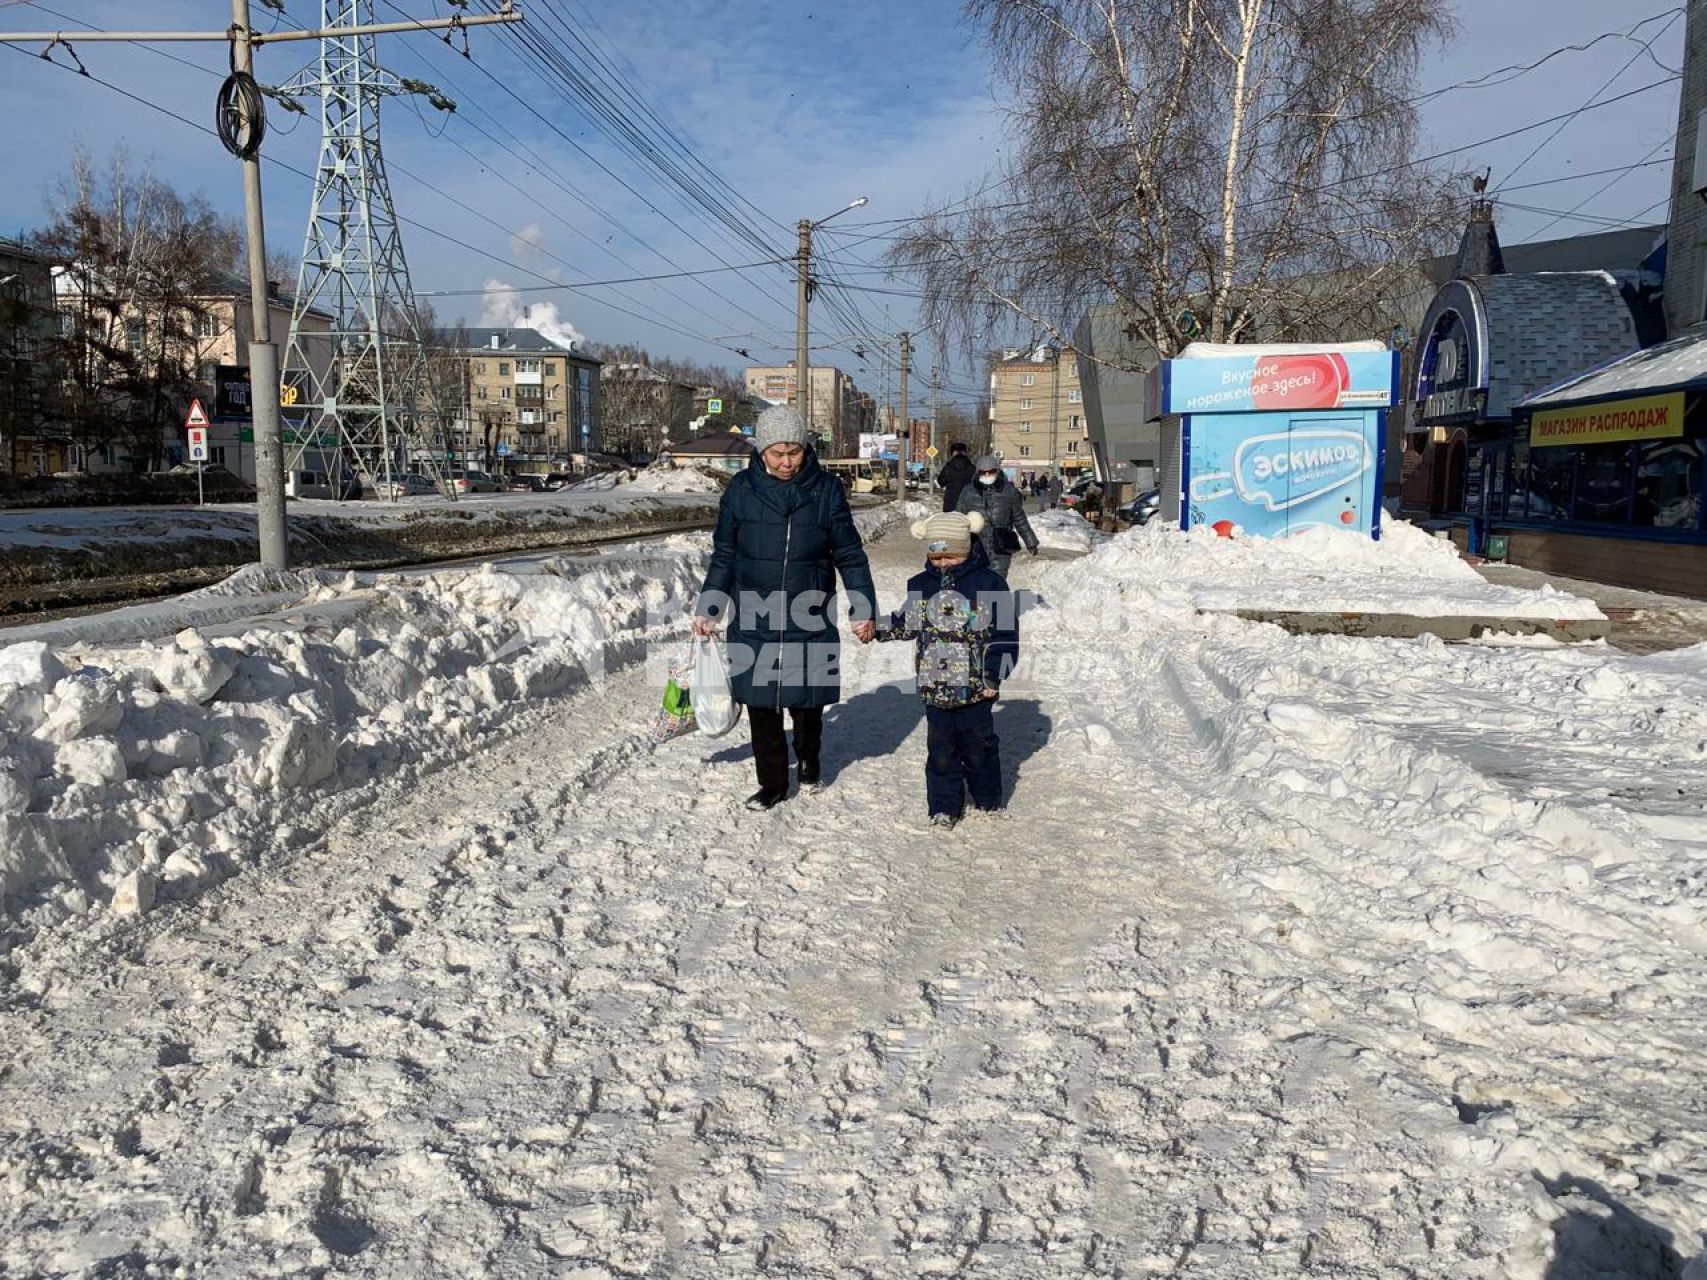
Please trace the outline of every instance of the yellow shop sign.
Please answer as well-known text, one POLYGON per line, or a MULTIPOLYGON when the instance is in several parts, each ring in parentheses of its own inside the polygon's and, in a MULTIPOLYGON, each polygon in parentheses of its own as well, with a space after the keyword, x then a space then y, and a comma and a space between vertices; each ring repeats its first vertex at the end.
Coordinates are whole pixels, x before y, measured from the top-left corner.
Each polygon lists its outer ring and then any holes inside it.
POLYGON ((1666 394, 1591 404, 1565 409, 1537 410, 1531 419, 1530 442, 1532 447, 1544 447, 1621 442, 1682 436, 1684 431, 1684 392, 1666 394))

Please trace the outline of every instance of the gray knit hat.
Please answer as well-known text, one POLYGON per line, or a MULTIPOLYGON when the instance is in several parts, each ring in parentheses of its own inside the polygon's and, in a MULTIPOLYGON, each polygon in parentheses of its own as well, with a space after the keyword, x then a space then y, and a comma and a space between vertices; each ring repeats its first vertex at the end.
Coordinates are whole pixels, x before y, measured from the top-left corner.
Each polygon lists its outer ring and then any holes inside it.
POLYGON ((753 439, 755 449, 762 452, 773 444, 796 444, 804 446, 808 443, 805 425, 798 411, 788 405, 774 405, 763 412, 758 418, 753 439))
POLYGON ((981 472, 990 471, 998 471, 1002 468, 1000 461, 994 454, 987 454, 978 458, 974 464, 977 471, 981 472))

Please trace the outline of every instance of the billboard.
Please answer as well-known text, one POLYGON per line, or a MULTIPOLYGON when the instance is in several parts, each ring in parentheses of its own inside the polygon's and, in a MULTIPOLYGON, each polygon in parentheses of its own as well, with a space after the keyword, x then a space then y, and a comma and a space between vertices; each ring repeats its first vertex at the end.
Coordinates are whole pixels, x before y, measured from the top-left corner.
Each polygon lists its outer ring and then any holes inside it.
POLYGON ((1257 349, 1252 354, 1172 359, 1161 365, 1159 395, 1162 414, 1257 412, 1389 407, 1394 401, 1398 356, 1392 351, 1347 351, 1285 352, 1257 349))
POLYGON ((860 433, 858 443, 859 457, 863 459, 887 459, 892 461, 896 456, 898 445, 898 433, 889 433, 860 433))
POLYGON ((1379 524, 1378 482, 1382 413, 1373 410, 1316 417, 1280 412, 1190 416, 1185 502, 1181 524, 1186 527, 1230 521, 1252 535, 1275 538, 1318 526, 1376 534, 1379 524))

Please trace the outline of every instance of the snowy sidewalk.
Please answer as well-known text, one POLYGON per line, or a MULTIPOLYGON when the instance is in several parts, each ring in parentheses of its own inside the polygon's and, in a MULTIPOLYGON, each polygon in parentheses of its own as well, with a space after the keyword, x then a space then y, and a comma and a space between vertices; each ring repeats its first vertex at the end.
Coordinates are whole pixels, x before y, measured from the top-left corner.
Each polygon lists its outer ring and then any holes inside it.
MULTIPOLYGON (((8 1108, 0 1123, 0 1268, 23 1273, 175 1264, 216 1274, 711 1276, 1077 1275, 1543 1277, 1667 1275, 1699 1249, 1707 1165, 1702 1083, 1707 682, 1689 660, 1318 638, 1172 611, 1095 560, 1058 564, 1017 560, 1015 581, 1043 599, 1023 625, 1027 665, 997 712, 1013 808, 942 835, 924 826, 922 723, 914 696, 894 683, 901 646, 859 648, 824 740, 829 787, 758 816, 739 808, 753 781, 742 741, 646 744, 656 690, 636 666, 512 726, 507 737, 282 851, 181 908, 39 944, 20 960, 0 1014, 8 1108), (1112 596, 1126 628, 1088 604, 1112 596)), ((880 588, 895 602, 917 545, 898 535, 874 545, 880 588)))

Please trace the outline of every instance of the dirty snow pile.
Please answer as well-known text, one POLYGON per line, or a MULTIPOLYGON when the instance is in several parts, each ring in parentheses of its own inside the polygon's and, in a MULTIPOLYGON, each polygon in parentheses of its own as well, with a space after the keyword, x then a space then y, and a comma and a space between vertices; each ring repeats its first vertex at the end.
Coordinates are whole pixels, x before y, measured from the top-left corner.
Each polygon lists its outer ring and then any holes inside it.
POLYGON ((626 487, 629 492, 666 493, 718 494, 723 490, 716 479, 697 468, 683 468, 655 465, 638 472, 626 487))
POLYGON ((1088 553, 1104 536, 1079 514, 1070 510, 1049 510, 1035 514, 1028 514, 1028 520, 1039 541, 1040 549, 1082 554, 1088 553))
POLYGON ((1594 603, 1544 586, 1537 590, 1491 585, 1466 563, 1449 541, 1430 536, 1406 521, 1385 522, 1380 540, 1338 530, 1312 529, 1286 538, 1268 539, 1245 535, 1225 539, 1203 526, 1184 532, 1156 521, 1115 536, 1096 556, 1096 573, 1119 581, 1128 595, 1152 597, 1157 606, 1214 612, 1260 609, 1317 612, 1366 612, 1437 616, 1493 616, 1556 619, 1595 619, 1603 616, 1594 603))

